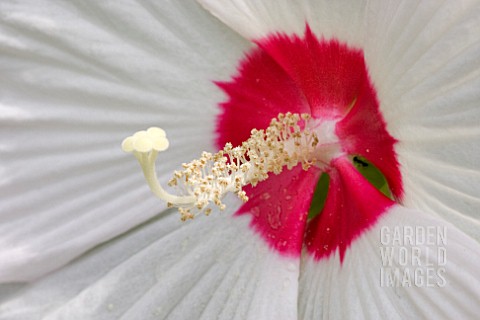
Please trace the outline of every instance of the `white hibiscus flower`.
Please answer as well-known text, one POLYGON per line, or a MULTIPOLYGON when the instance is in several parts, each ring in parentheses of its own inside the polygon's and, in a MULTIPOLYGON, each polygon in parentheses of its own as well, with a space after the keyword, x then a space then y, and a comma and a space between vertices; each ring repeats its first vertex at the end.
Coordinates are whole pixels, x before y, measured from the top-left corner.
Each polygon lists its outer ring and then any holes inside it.
POLYGON ((355 1, 202 1, 205 10, 193 1, 125 1, 119 2, 5 1, 0 4, 1 99, 0 182, 0 310, 0 319, 205 319, 426 318, 474 318, 479 312, 480 283, 475 274, 480 266, 479 226, 479 126, 480 70, 478 66, 480 30, 480 4, 475 1, 355 1), (159 180, 165 185, 180 163, 196 158, 203 150, 214 151, 228 141, 238 144, 247 139, 250 129, 262 129, 281 112, 308 113, 321 143, 329 136, 339 149, 327 155, 324 166, 314 164, 306 171, 299 167, 271 176, 255 188, 246 188, 250 201, 245 204, 227 195, 225 212, 185 222, 150 194, 133 160, 119 149, 119 142, 133 131, 160 125, 168 134, 170 148, 159 155, 159 180), (375 166, 384 174, 393 195, 385 197, 354 169, 355 162, 361 166, 375 166), (306 215, 321 172, 329 174, 327 200, 308 220, 306 215), (427 238, 422 241, 417 233, 422 231, 427 238))

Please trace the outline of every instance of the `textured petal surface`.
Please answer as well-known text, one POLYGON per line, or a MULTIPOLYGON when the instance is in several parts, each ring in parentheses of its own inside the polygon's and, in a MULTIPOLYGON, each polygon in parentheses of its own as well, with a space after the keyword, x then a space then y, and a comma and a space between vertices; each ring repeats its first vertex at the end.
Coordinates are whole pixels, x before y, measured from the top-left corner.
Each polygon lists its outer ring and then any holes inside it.
POLYGON ((480 160, 480 125, 480 90, 480 70, 477 65, 480 52, 480 2, 473 1, 357 1, 353 4, 349 1, 270 1, 234 0, 230 1, 200 0, 202 4, 221 20, 248 39, 257 40, 277 32, 302 34, 306 21, 316 35, 328 39, 333 37, 363 50, 370 75, 378 94, 382 114, 386 121, 389 133, 400 142, 396 146, 404 182, 404 204, 443 216, 479 240, 480 190, 478 164, 480 160))
POLYGON ((0 307, 0 318, 7 319, 186 319, 295 319, 297 311, 299 259, 285 258, 272 251, 249 226, 249 217, 216 216, 204 217, 182 224, 175 214, 167 214, 139 227, 128 234, 96 249, 51 275, 21 289, 16 293, 12 291, 11 296, 0 307))
MULTIPOLYGON (((480 52, 480 3, 448 1, 442 3, 421 1, 415 10, 411 12, 407 5, 402 6, 395 11, 395 19, 400 19, 401 15, 409 16, 404 27, 392 22, 388 27, 389 35, 378 36, 378 43, 368 43, 372 77, 377 86, 382 109, 391 134, 401 142, 396 146, 404 179, 405 205, 443 216, 480 241, 480 174, 479 170, 480 158, 480 107, 480 70, 477 63, 480 52), (398 39, 396 43, 386 44, 392 38, 398 39), (378 66, 373 62, 378 59, 378 66)), ((369 28, 373 33, 376 27, 369 28)), ((387 8, 375 8, 382 11, 387 8)))
POLYGON ((474 319, 480 311, 478 300, 480 293, 480 282, 478 278, 478 266, 480 262, 480 245, 451 224, 425 213, 416 210, 406 209, 397 205, 393 207, 380 219, 376 225, 354 242, 346 254, 342 264, 338 252, 328 259, 318 261, 306 254, 301 267, 299 306, 300 319, 410 319, 419 318, 464 319, 474 319), (395 272, 400 276, 396 279, 395 272))
POLYGON ((122 139, 136 131, 155 125, 167 130, 171 145, 168 154, 159 156, 161 180, 165 181, 173 168, 198 156, 202 150, 213 150, 213 122, 217 112, 216 103, 222 100, 222 92, 210 81, 225 79, 234 72, 234 66, 248 44, 192 1, 163 1, 160 5, 150 1, 89 1, 75 2, 53 1, 2 1, 0 5, 0 45, 2 74, 0 83, 0 281, 26 280, 34 278, 63 264, 95 245, 125 231, 161 211, 165 207, 151 195, 134 158, 121 152, 120 145, 122 139), (220 45, 228 39, 228 45, 220 45))
POLYGON ((297 257, 301 255, 305 234, 305 228, 309 209, 316 184, 319 178, 319 170, 311 169, 305 172, 300 165, 299 165, 291 170, 283 172, 278 175, 271 174, 267 180, 259 183, 256 187, 245 189, 250 192, 251 196, 248 202, 239 210, 237 214, 249 214, 253 215, 251 224, 252 228, 258 232, 267 243, 278 252, 284 255, 297 257))

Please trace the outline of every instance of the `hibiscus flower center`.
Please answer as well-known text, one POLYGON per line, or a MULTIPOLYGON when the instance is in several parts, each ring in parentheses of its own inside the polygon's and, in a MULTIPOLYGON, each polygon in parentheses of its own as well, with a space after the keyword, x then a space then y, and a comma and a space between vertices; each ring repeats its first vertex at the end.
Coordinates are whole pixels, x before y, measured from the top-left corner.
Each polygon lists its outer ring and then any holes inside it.
POLYGON ((330 132, 319 136, 319 140, 328 135, 337 137, 339 148, 332 157, 325 153, 327 166, 313 166, 306 172, 299 166, 277 176, 273 175, 254 188, 246 186, 245 190, 250 200, 239 210, 238 215, 252 214, 252 227, 279 253, 289 255, 300 255, 303 246, 318 259, 329 256, 337 250, 342 261, 349 244, 376 221, 394 202, 379 191, 354 166, 374 166, 382 172, 390 188, 393 197, 398 200, 402 195, 402 181, 394 148, 395 140, 387 131, 385 122, 381 114, 375 89, 370 81, 362 50, 343 45, 337 40, 318 39, 307 26, 303 37, 277 34, 256 41, 258 47, 252 50, 240 63, 237 75, 229 82, 216 83, 229 95, 229 100, 221 104, 223 111, 217 122, 218 146, 228 142, 239 144, 247 138, 252 128, 265 128, 271 119, 281 113, 290 112, 310 114, 317 123, 329 123, 330 132), (319 177, 326 196, 323 204, 316 207, 320 212, 310 212, 316 217, 307 220, 308 210, 315 210, 312 199, 319 177))
POLYGON ((169 184, 177 189, 180 196, 168 194, 159 184, 155 172, 155 161, 158 153, 169 148, 164 130, 153 128, 139 132, 124 140, 122 146, 125 151, 133 153, 141 165, 146 179, 152 191, 171 206, 178 207, 183 220, 191 219, 201 212, 210 214, 212 204, 225 210, 222 199, 226 193, 233 192, 245 203, 236 215, 252 215, 251 226, 279 254, 299 256, 304 248, 318 259, 337 253, 342 261, 349 244, 376 222, 394 202, 372 185, 356 167, 375 167, 383 173, 394 200, 402 197, 402 181, 394 149, 395 139, 388 133, 382 116, 374 87, 370 81, 362 51, 333 40, 318 39, 307 27, 303 37, 278 34, 256 41, 257 45, 240 63, 237 75, 229 82, 220 82, 216 84, 228 94, 229 100, 221 104, 222 112, 217 121, 218 147, 223 149, 216 154, 204 152, 200 158, 182 166, 183 170, 175 172, 169 184), (321 196, 313 197, 317 183, 321 196))

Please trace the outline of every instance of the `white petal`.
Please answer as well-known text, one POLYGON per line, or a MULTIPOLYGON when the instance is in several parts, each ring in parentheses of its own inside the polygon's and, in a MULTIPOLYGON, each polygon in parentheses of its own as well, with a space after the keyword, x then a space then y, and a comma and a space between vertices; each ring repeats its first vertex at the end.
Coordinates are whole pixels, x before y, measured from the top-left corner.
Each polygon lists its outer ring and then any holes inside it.
POLYGON ((168 154, 159 155, 161 181, 166 181, 175 167, 196 157, 205 149, 213 151, 214 117, 217 112, 216 104, 224 98, 211 80, 226 80, 234 71, 236 63, 248 44, 226 28, 193 1, 171 1, 158 4, 130 1, 92 1, 74 2, 32 1, 2 1, 0 5, 0 43, 2 76, 0 82, 0 259, 0 281, 29 280, 60 266, 98 243, 107 240, 153 216, 165 207, 149 193, 135 158, 121 151, 120 145, 124 137, 151 126, 160 126, 167 131, 171 144, 168 154))
POLYGON ((338 253, 324 260, 314 261, 308 254, 303 262, 301 270, 299 308, 301 319, 317 319, 321 318, 336 319, 398 319, 431 318, 454 319, 474 319, 480 311, 478 300, 480 293, 480 281, 478 277, 478 267, 480 263, 480 245, 451 224, 419 211, 394 205, 373 228, 362 235, 355 241, 347 252, 341 266, 338 253), (400 273, 400 283, 392 286, 385 276, 397 269, 400 273), (406 270, 411 277, 410 287, 403 275, 406 270), (390 248, 394 249, 390 266, 387 253, 390 248), (421 236, 422 231, 425 236, 423 241, 421 236), (437 275, 442 275, 446 283, 437 275))
POLYGON ((269 249, 265 242, 249 228, 249 217, 214 216, 198 218, 182 225, 177 215, 169 214, 156 219, 150 223, 142 226, 123 237, 98 248, 58 271, 24 288, 0 306, 0 314, 9 319, 37 319, 43 316, 47 319, 165 319, 295 319, 297 314, 297 306, 299 259, 282 257, 269 249))
POLYGON ((198 0, 204 7, 230 27, 248 39, 258 39, 277 32, 283 32, 287 34, 294 33, 300 35, 304 33, 306 21, 317 35, 322 35, 329 38, 334 36, 338 39, 355 44, 360 43, 363 30, 366 1, 328 1, 306 0, 299 1, 279 0, 256 1, 252 0, 233 0, 229 1, 213 0, 198 0))
POLYGON ((449 1, 442 3, 422 1, 402 26, 393 22, 388 27, 389 32, 383 36, 377 31, 376 42, 372 41, 368 43, 367 59, 371 68, 372 77, 377 86, 383 114, 386 119, 390 133, 400 141, 396 147, 404 180, 405 205, 441 215, 480 241, 480 189, 479 178, 480 148, 480 107, 480 71, 478 67, 478 58, 480 54, 480 3, 449 1))

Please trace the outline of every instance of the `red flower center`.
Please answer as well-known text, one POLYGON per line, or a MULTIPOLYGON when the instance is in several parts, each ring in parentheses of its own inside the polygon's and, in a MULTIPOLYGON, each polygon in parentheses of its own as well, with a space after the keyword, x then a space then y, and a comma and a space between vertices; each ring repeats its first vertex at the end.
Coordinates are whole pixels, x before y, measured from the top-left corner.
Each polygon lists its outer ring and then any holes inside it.
POLYGON ((218 119, 217 128, 218 136, 217 143, 220 148, 227 142, 238 145, 248 138, 252 129, 266 128, 272 119, 280 113, 310 113, 317 121, 327 120, 336 122, 335 129, 345 156, 333 159, 326 168, 313 167, 305 171, 299 166, 290 171, 285 171, 279 175, 272 175, 256 187, 245 188, 250 200, 236 213, 253 215, 251 225, 271 247, 283 254, 299 256, 304 245, 317 258, 327 257, 338 249, 341 260, 351 242, 374 224, 393 202, 374 187, 357 171, 351 160, 353 156, 362 156, 375 165, 384 175, 394 196, 399 199, 402 195, 402 182, 394 147, 395 141, 386 130, 386 124, 381 114, 375 90, 369 78, 362 51, 343 44, 336 40, 320 40, 307 27, 303 37, 275 34, 255 42, 259 45, 240 62, 237 75, 229 82, 216 83, 229 95, 229 100, 221 105, 223 111, 218 119), (326 201, 321 213, 309 222, 307 216, 314 190, 323 169, 331 176, 326 201))

